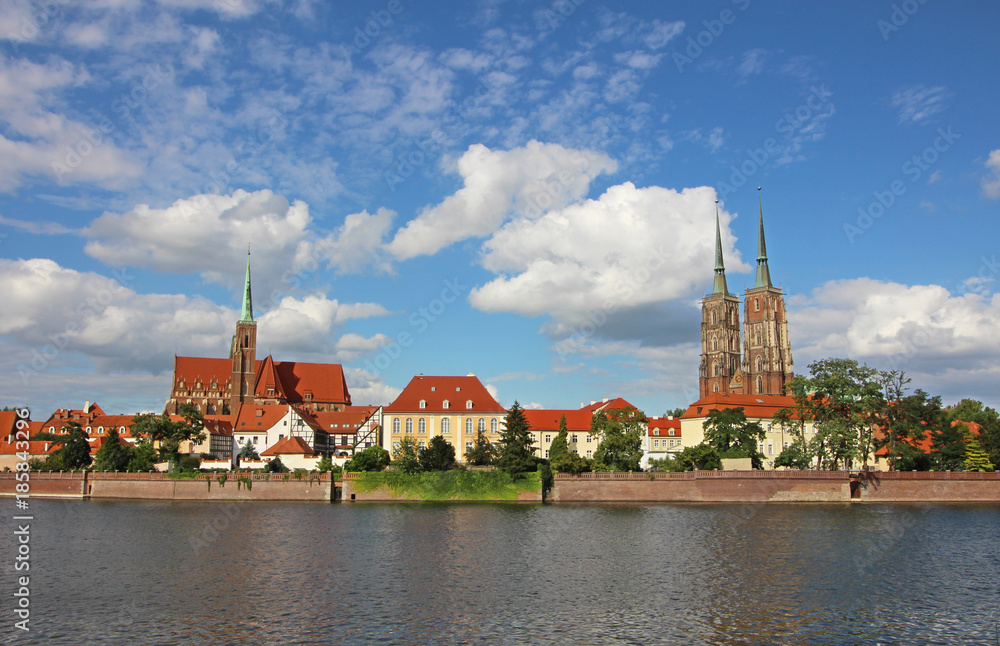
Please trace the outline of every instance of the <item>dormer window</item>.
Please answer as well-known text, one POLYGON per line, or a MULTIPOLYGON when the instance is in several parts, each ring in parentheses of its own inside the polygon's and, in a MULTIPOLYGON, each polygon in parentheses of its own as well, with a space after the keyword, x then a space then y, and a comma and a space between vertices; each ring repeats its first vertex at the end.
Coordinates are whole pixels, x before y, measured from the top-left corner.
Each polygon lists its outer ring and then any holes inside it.
POLYGON ((311 392, 308 392, 304 394, 304 399, 308 401, 311 401, 313 396, 311 392))
POLYGON ((272 396, 273 397, 275 393, 275 391, 273 387, 269 387, 267 390, 267 392, 268 396, 272 396))
POLYGON ((421 409, 425 409, 426 407, 426 400, 423 400, 423 399, 419 401, 419 408, 421 409))
POLYGON ((450 404, 449 400, 445 399, 447 400, 443 400, 442 404, 442 408, 444 409, 448 409, 450 408, 450 404))
POLYGON ((660 429, 654 429, 654 435, 656 436, 660 435, 660 429))
POLYGON ((472 409, 473 407, 473 401, 471 400, 467 400, 466 403, 466 408, 468 409, 472 409))
POLYGON ((675 430, 673 429, 669 429, 668 433, 670 436, 674 436, 675 434, 675 430))

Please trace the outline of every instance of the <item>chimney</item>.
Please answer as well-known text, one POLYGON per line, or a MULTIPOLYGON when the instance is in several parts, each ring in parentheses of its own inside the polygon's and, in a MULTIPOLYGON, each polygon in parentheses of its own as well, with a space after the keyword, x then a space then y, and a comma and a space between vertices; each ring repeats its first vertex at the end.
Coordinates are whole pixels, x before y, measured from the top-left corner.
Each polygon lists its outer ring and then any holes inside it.
POLYGON ((83 409, 84 414, 85 414, 89 411, 90 405, 90 401, 86 399, 83 409))

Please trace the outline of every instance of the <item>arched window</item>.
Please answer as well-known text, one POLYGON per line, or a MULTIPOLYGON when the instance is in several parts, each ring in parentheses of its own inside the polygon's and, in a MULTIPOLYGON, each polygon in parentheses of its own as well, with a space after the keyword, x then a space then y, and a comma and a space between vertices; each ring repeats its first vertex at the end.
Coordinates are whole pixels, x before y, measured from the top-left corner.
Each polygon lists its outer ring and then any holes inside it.
POLYGON ((418 434, 426 434, 427 431, 426 426, 426 420, 423 418, 419 418, 418 423, 418 434))
POLYGON ((754 301, 754 311, 759 311, 759 298, 755 298, 754 301))
POLYGON ((763 385, 762 378, 763 377, 759 376, 757 378, 757 383, 756 385, 758 394, 762 393, 763 389, 763 385))
POLYGON ((425 409, 426 407, 426 401, 422 399, 422 400, 419 401, 419 408, 421 409, 425 409))
POLYGON ((396 417, 397 418, 393 418, 392 425, 392 432, 395 434, 399 434, 401 429, 401 423, 400 418, 396 417))
POLYGON ((720 376, 720 368, 718 363, 714 363, 713 366, 713 376, 720 376))
POLYGON ((472 418, 466 418, 465 427, 465 433, 470 436, 473 432, 473 422, 472 418))
POLYGON ((713 385, 713 392, 717 393, 718 391, 719 393, 719 383, 718 385, 717 383, 713 385))
POLYGON ((413 433, 413 422, 412 418, 407 417, 405 421, 405 431, 408 435, 413 433))
POLYGON ((713 325, 717 324, 717 312, 712 310, 711 319, 713 325))
POLYGON ((763 362, 761 357, 757 357, 757 371, 762 373, 763 369, 763 362))
POLYGON ((715 337, 712 340, 712 350, 717 352, 718 348, 718 341, 715 337))
POLYGON ((450 434, 450 418, 445 418, 441 420, 441 430, 442 434, 450 434))
POLYGON ((480 432, 485 432, 486 428, 485 420, 484 418, 480 418, 479 417, 477 430, 480 432))
POLYGON ((208 404, 206 413, 212 415, 216 413, 216 406, 213 404, 208 404))
POLYGON ((442 408, 444 409, 448 409, 450 408, 450 404, 449 400, 445 399, 444 401, 443 399, 442 408))
POLYGON ((250 347, 249 338, 249 333, 245 333, 244 345, 245 349, 250 347))
POLYGON ((491 434, 497 434, 498 432, 498 421, 496 418, 492 418, 490 424, 490 430, 491 434))

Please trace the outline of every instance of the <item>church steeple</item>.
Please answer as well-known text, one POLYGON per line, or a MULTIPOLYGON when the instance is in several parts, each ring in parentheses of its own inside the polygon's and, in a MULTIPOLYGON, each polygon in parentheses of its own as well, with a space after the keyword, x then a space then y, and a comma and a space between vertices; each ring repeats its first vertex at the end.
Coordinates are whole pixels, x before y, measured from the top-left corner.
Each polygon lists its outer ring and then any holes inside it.
POLYGON ((759 211, 758 255, 757 258, 757 266, 755 288, 766 287, 773 287, 769 272, 764 230, 762 211, 762 203, 760 195, 761 187, 758 185, 759 211))
POLYGON ((716 199, 716 255, 714 284, 712 294, 728 294, 722 249, 721 234, 718 206, 719 201, 716 199))
POLYGON ((245 287, 243 296, 242 313, 240 320, 245 322, 249 321, 253 321, 251 285, 250 266, 250 248, 248 244, 248 250, 246 270, 245 281, 245 287))

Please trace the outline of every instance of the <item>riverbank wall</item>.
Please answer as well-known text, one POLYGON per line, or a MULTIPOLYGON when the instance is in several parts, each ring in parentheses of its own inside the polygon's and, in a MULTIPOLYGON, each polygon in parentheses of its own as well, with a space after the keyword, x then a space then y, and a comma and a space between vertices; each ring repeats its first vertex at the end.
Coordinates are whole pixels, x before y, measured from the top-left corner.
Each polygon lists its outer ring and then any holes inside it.
POLYGON ((587 473, 578 475, 556 474, 549 500, 556 502, 727 502, 731 503, 762 502, 1000 502, 1000 473, 904 472, 865 472, 861 474, 844 471, 692 471, 679 473, 587 473))
MULTIPOLYGON (((196 479, 175 479, 164 473, 30 472, 27 495, 33 498, 71 498, 130 499, 243 501, 265 500, 270 501, 333 501, 339 484, 332 480, 329 474, 305 474, 300 480, 291 474, 230 473, 220 482, 219 474, 205 474, 196 479)), ((12 497, 18 493, 15 473, 0 473, 0 495, 12 497)))
MULTIPOLYGON (((369 489, 357 487, 358 473, 345 473, 343 479, 343 489, 341 499, 346 502, 420 502, 422 498, 411 492, 394 491, 388 487, 382 486, 369 489)), ((469 500, 458 498, 448 498, 447 501, 462 502, 505 502, 538 503, 544 502, 543 493, 540 488, 536 490, 526 490, 518 492, 515 498, 511 499, 482 500, 484 499, 469 500)))

